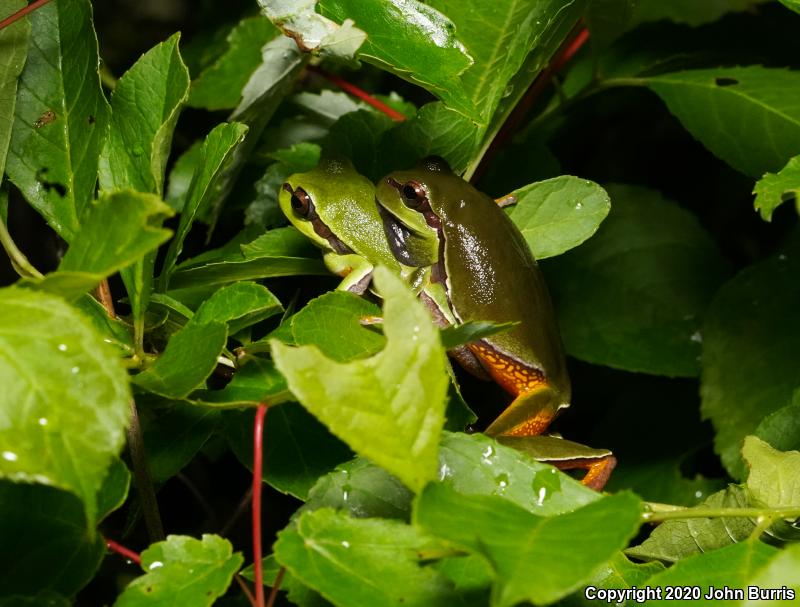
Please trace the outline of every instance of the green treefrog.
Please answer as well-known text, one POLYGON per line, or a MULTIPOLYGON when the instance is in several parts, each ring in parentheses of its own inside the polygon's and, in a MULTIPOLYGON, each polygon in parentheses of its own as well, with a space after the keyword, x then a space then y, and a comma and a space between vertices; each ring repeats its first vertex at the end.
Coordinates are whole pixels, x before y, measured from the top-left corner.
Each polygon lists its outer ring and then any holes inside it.
MULTIPOLYGON (((440 325, 489 320, 497 323, 516 322, 509 330, 476 341, 451 354, 468 370, 477 375, 491 378, 514 397, 513 403, 487 428, 486 433, 520 448, 524 437, 536 437, 545 431, 558 412, 570 404, 571 388, 552 304, 540 271, 522 235, 496 202, 453 173, 442 159, 431 158, 423 161, 416 169, 391 173, 376 185, 376 197, 389 246, 396 259, 403 265, 431 269, 420 296, 440 325)), ((596 488, 603 487, 616 462, 609 451, 576 448, 571 457, 561 453, 556 458, 542 457, 561 468, 586 468, 583 484, 596 488)))
POLYGON ((374 198, 374 185, 356 171, 350 162, 344 159, 323 159, 315 169, 305 173, 291 175, 280 191, 278 200, 280 208, 293 225, 325 252, 324 261, 328 269, 344 279, 337 288, 361 294, 368 288, 375 264, 382 264, 401 275, 405 272, 388 247, 374 198))

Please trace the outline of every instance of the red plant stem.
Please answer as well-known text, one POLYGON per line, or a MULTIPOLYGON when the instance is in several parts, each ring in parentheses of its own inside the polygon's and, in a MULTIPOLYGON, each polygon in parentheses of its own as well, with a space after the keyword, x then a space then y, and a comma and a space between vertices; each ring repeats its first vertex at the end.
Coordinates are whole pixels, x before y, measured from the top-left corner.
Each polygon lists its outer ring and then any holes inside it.
POLYGON ((110 539, 105 538, 105 542, 108 549, 115 552, 141 566, 141 558, 139 554, 133 551, 110 539))
POLYGON ((550 83, 552 76, 571 60, 589 39, 590 34, 588 28, 579 25, 580 29, 567 40, 553 59, 534 81, 501 128, 490 146, 471 180, 473 183, 478 181, 485 171, 488 162, 505 143, 517 129, 524 117, 550 83))
POLYGON ((267 405, 261 404, 256 409, 253 437, 253 481, 252 504, 252 530, 254 569, 254 581, 257 607, 265 607, 265 599, 263 579, 261 520, 262 473, 263 467, 263 436, 264 422, 267 410, 267 405))
POLYGON ((307 69, 322 76, 333 83, 346 92, 362 100, 368 104, 382 112, 393 120, 398 121, 405 121, 405 116, 374 97, 362 89, 343 79, 336 75, 314 66, 309 66, 307 69))
POLYGON ((36 1, 21 9, 1 21, 0 22, 0 30, 4 29, 31 12, 50 1, 51 0, 36 0, 36 1))
POLYGON ((252 607, 256 607, 256 601, 246 582, 243 580, 239 574, 235 574, 234 578, 239 585, 242 591, 245 595, 248 601, 252 607))
POLYGON ((273 607, 276 599, 284 576, 286 571, 285 567, 281 567, 278 572, 273 583, 266 607, 273 607))

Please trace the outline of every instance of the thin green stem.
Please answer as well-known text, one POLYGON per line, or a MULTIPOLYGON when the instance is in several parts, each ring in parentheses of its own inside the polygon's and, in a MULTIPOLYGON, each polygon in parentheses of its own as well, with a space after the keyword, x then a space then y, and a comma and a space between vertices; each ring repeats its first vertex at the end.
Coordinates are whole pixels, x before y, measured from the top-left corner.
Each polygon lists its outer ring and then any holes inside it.
POLYGON ((135 402, 132 398, 130 402, 131 414, 131 422, 127 430, 128 446, 133 466, 134 477, 150 542, 152 543, 163 540, 165 536, 156 497, 155 491, 145 453, 143 436, 135 402))
POLYGON ((800 517, 800 508, 709 508, 694 507, 677 510, 671 510, 659 512, 646 512, 642 514, 642 522, 662 522, 668 520, 695 518, 743 517, 748 518, 770 517, 772 519, 800 517))
POLYGON ((4 222, 0 218, 0 242, 10 259, 16 271, 23 277, 40 279, 44 277, 29 261, 25 255, 20 251, 14 242, 4 222))

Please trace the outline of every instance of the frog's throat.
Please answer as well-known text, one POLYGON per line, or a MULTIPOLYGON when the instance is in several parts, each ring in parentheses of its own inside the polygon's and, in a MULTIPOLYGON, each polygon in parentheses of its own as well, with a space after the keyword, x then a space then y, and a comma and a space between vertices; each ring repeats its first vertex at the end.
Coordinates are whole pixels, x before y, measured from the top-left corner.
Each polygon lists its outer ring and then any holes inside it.
POLYGON ((389 247, 394 256, 401 264, 412 267, 421 267, 433 265, 437 260, 431 259, 429 254, 430 248, 427 243, 431 236, 420 234, 411 228, 384 206, 378 202, 378 210, 382 220, 389 247))

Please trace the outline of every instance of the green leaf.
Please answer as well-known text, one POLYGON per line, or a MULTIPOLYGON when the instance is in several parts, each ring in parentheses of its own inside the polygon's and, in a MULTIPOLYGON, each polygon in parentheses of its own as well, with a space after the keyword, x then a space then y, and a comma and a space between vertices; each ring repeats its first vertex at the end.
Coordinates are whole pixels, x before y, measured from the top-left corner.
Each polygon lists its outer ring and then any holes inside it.
POLYGON ((343 513, 323 509, 304 513, 297 521, 296 526, 281 531, 274 547, 276 559, 289 570, 293 576, 317 591, 334 604, 356 607, 386 607, 400 605, 408 607, 454 607, 462 604, 448 580, 432 567, 421 565, 417 552, 434 542, 419 529, 396 521, 376 519, 353 519, 343 513))
POLYGON ((634 7, 633 23, 656 21, 667 19, 679 23, 696 26, 715 21, 727 13, 752 10, 754 6, 764 3, 769 0, 716 0, 712 2, 698 2, 694 0, 671 0, 667 3, 660 0, 636 0, 634 7))
MULTIPOLYGON (((523 65, 530 52, 547 41, 553 30, 558 29, 561 14, 569 15, 573 23, 580 15, 585 2, 572 0, 498 0, 488 3, 481 0, 432 0, 429 5, 447 15, 454 23, 458 37, 466 47, 474 62, 460 77, 466 94, 466 103, 457 106, 449 97, 442 97, 444 102, 481 123, 485 128, 493 116, 501 99, 508 94, 507 85, 523 65)), ((531 78, 544 67, 549 57, 540 57, 537 65, 531 66, 531 78)))
MULTIPOLYGON (((621 553, 617 553, 610 561, 596 570, 586 584, 586 588, 592 587, 596 588, 624 590, 644 586, 652 576, 664 570, 664 566, 660 562, 640 563, 634 564, 621 553)), ((580 592, 565 600, 568 605, 597 605, 596 601, 589 599, 584 592, 580 592), (576 595, 580 595, 580 601, 576 595)), ((622 603, 626 605, 634 605, 637 601, 629 600, 622 603)), ((617 601, 617 606, 622 601, 617 601)))
POLYGON ((99 158, 109 123, 109 107, 101 88, 97 71, 99 62, 93 25, 91 3, 87 0, 65 0, 43 6, 28 16, 31 26, 31 37, 27 60, 19 81, 14 121, 6 171, 30 203, 65 240, 70 241, 79 226, 81 215, 94 197, 99 158))
MULTIPOLYGON (((87 532, 84 506, 78 498, 71 494, 54 488, 36 484, 14 483, 2 480, 0 484, 0 536, 3 548, 0 552, 0 596, 18 595, 32 595, 44 591, 52 591, 70 597, 91 580, 98 568, 105 552, 104 542, 100 534, 87 532)), ((14 607, 21 603, 10 603, 14 607)))
POLYGON ((192 397, 200 404, 222 408, 230 408, 253 407, 266 402, 273 405, 292 399, 282 375, 276 371, 272 361, 260 358, 248 358, 246 364, 237 370, 232 380, 221 390, 199 390, 192 397))
POLYGON ((317 0, 257 0, 263 13, 289 37, 293 40, 302 51, 317 53, 350 61, 366 37, 366 33, 353 26, 352 19, 341 25, 315 12, 317 0))
POLYGON ((202 541, 187 536, 171 535, 166 540, 152 545, 141 554, 143 568, 147 573, 131 582, 126 588, 115 603, 115 607, 143 607, 174 604, 189 605, 193 607, 209 607, 216 599, 224 594, 243 561, 240 553, 232 553, 231 543, 217 535, 203 534, 202 541))
POLYGON ((385 134, 393 124, 392 120, 385 115, 371 110, 359 110, 344 115, 332 125, 323 146, 327 157, 342 157, 350 159, 358 172, 371 180, 378 180, 386 171, 386 161, 379 146, 381 135, 385 134))
POLYGON ((748 606, 753 605, 762 605, 766 602, 770 605, 790 607, 795 601, 800 592, 800 545, 791 545, 777 554, 753 576, 747 581, 748 593, 751 592, 750 588, 755 587, 767 595, 761 600, 757 600, 762 597, 750 597, 744 604, 748 606), (777 589, 781 594, 769 594, 770 589, 777 589), (785 591, 787 587, 794 591, 791 596, 785 591))
POLYGON ((283 308, 279 300, 265 287, 253 282, 242 281, 222 288, 217 291, 199 307, 193 318, 194 322, 205 323, 216 321, 227 323, 231 334, 253 324, 282 312, 283 308))
POLYGON ((476 106, 470 106, 458 77, 474 62, 457 36, 453 22, 441 12, 416 0, 406 0, 402 2, 384 2, 380 0, 321 0, 317 6, 321 14, 341 23, 346 19, 352 19, 357 27, 367 33, 367 38, 358 50, 358 56, 424 88, 445 101, 448 105, 469 116, 476 111, 476 106))
POLYGON ((784 451, 795 450, 800 450, 800 399, 798 399, 798 392, 795 392, 794 403, 786 406, 765 417, 759 424, 753 434, 777 449, 784 451))
POLYGON ((337 466, 335 470, 319 478, 308 493, 307 499, 301 511, 331 508, 347 512, 351 516, 361 518, 372 518, 395 519, 406 521, 410 518, 411 504, 414 495, 395 477, 363 458, 357 458, 337 466))
POLYGON ((495 323, 487 321, 471 321, 458 325, 449 326, 441 330, 440 334, 443 346, 446 350, 450 350, 458 346, 492 335, 502 332, 516 325, 518 323, 495 323))
MULTIPOLYGON (((5 169, 5 165, 14 119, 18 78, 24 67, 27 54, 30 25, 28 20, 23 19, 0 31, 0 48, 4 49, 2 59, 0 59, 0 183, 5 169)), ((26 3, 22 0, 0 0, 0 14, 9 15, 25 7, 26 3)))
POLYGON ((757 66, 720 68, 669 73, 647 78, 647 85, 660 96, 685 127, 712 152, 738 170, 757 179, 767 171, 777 171, 800 152, 800 106, 795 102, 800 95, 800 72, 757 66))
POLYGON ((492 591, 491 606, 508 607, 525 600, 540 604, 550 603, 567 595, 589 579, 595 570, 609 561, 638 530, 641 502, 631 493, 606 497, 572 512, 549 518, 539 517, 500 497, 463 495, 444 485, 430 484, 418 497, 414 514, 414 522, 431 534, 463 546, 486 557, 497 575, 492 591), (536 567, 536 576, 529 574, 534 563, 536 567))
POLYGON ((672 376, 693 376, 698 374, 701 342, 700 320, 711 298, 728 273, 728 267, 715 244, 693 215, 650 190, 632 186, 612 186, 609 191, 614 202, 611 212, 594 237, 578 248, 544 265, 556 306, 566 348, 571 355, 586 361, 632 371, 672 376))
POLYGON ((228 332, 225 322, 212 321, 203 323, 191 322, 171 337, 165 350, 151 366, 141 373, 133 377, 134 384, 143 389, 169 398, 180 399, 185 397, 196 388, 202 385, 217 365, 217 360, 226 344, 228 332))
POLYGON ((177 259, 182 251, 184 241, 197 215, 211 214, 212 224, 216 222, 217 209, 213 209, 211 205, 220 198, 218 189, 220 178, 230 166, 233 153, 243 141, 249 129, 246 125, 234 122, 220 124, 209 133, 202 145, 198 162, 194 170, 193 177, 185 198, 178 228, 167 252, 163 267, 161 281, 161 291, 166 290, 177 259))
POLYGON ((741 453, 751 469, 746 484, 756 500, 770 507, 800 507, 800 452, 796 451, 781 452, 754 436, 747 436, 741 453))
POLYGON ((182 210, 196 169, 202 159, 202 153, 204 141, 197 140, 192 144, 190 148, 180 155, 171 168, 167 182, 167 190, 165 201, 174 211, 179 212, 182 210))
POLYGON ((609 212, 611 201, 603 188, 591 181, 570 176, 562 176, 528 185, 516 190, 512 194, 518 201, 510 208, 509 215, 524 236, 532 253, 537 260, 558 255, 581 244, 594 234, 609 212))
POLYGON ((118 454, 125 440, 124 431, 129 419, 130 393, 127 374, 115 353, 85 318, 59 298, 12 287, 0 290, 0 383, 3 387, 0 407, 3 423, 0 433, 0 477, 22 482, 49 484, 72 492, 84 502, 87 523, 92 524, 96 515, 96 496, 114 456, 118 454))
POLYGON ((800 13, 800 1, 796 0, 779 0, 783 5, 795 12, 800 13))
POLYGON ((188 95, 189 75, 178 50, 179 34, 175 35, 146 52, 118 81, 113 92, 111 129, 102 154, 99 173, 101 187, 107 190, 131 188, 143 192, 162 194, 165 168, 178 115, 188 95))
POLYGON ((127 498, 131 479, 131 474, 124 462, 119 458, 115 458, 112 462, 109 468, 101 489, 98 493, 97 506, 97 520, 101 521, 114 511, 121 507, 127 498))
POLYGON ((290 319, 294 345, 316 345, 325 356, 338 362, 344 362, 373 355, 381 350, 386 344, 386 339, 382 334, 360 324, 360 320, 365 317, 379 316, 381 312, 378 306, 352 293, 333 290, 311 301, 290 319))
POLYGON ((193 107, 201 107, 209 110, 232 109, 238 105, 242 91, 250 76, 261 63, 261 48, 279 33, 269 21, 261 16, 244 18, 231 29, 227 37, 227 48, 219 55, 214 63, 206 68, 192 81, 190 94, 187 104, 193 107))
MULTIPOLYGON (((719 590, 725 588, 746 590, 754 574, 770 562, 776 556, 777 550, 757 541, 748 541, 703 554, 696 555, 679 563, 646 581, 648 587, 662 589, 666 587, 685 588, 691 593, 695 587, 699 589, 701 597, 705 597, 711 586, 719 590)), ((666 599, 666 593, 661 591, 661 600, 648 600, 647 605, 673 605, 675 601, 666 599)), ((697 600, 692 596, 692 605, 717 605, 723 602, 721 599, 697 600)), ((684 600, 691 598, 687 594, 684 600)), ((784 583, 791 578, 784 578, 784 583)))
POLYGON ((241 246, 239 251, 228 253, 219 258, 206 262, 196 262, 190 259, 179 266, 170 283, 172 289, 214 284, 223 284, 240 280, 249 280, 272 277, 299 275, 329 275, 314 246, 309 246, 309 241, 295 229, 288 227, 269 231, 254 241, 241 246))
POLYGON ((197 407, 181 402, 177 402, 164 410, 160 410, 151 415, 141 414, 143 434, 149 470, 154 482, 163 483, 181 471, 199 451, 218 427, 220 422, 220 412, 214 408, 197 407))
POLYGON ((757 182, 753 193, 756 195, 754 206, 760 212, 763 219, 770 221, 773 211, 784 202, 791 199, 800 200, 800 156, 795 156, 777 173, 767 173, 757 182))
MULTIPOLYGON (((624 551, 634 558, 645 560, 657 560, 667 563, 672 563, 699 553, 712 551, 747 539, 756 527, 751 519, 743 517, 720 517, 716 518, 689 518, 666 521, 654 529, 650 536, 641 544, 624 551)), ((708 508, 740 508, 749 507, 752 503, 751 497, 743 486, 731 485, 729 487, 710 496, 697 507, 708 508)))
POLYGON ((313 346, 291 348, 275 340, 272 344, 275 365, 286 378, 290 389, 297 399, 355 451, 364 455, 396 475, 413 490, 418 490, 435 475, 439 436, 444 422, 445 398, 448 382, 444 352, 439 340, 438 331, 432 324, 428 312, 407 287, 386 268, 375 269, 376 286, 384 300, 384 332, 388 341, 384 350, 370 358, 343 364, 329 359, 313 346))
POLYGON ((70 607, 71 602, 59 594, 45 591, 34 595, 20 596, 0 597, 0 607, 70 607))
MULTIPOLYGON (((307 499, 309 491, 319 478, 328 473, 336 466, 352 456, 350 449, 335 437, 319 422, 297 403, 286 403, 279 406, 269 407, 265 429, 264 450, 264 480, 278 490, 303 500, 307 499)), ((239 459, 247 468, 251 469, 253 460, 253 410, 241 412, 225 412, 225 430, 230 446, 239 459)))
POLYGON ((82 223, 57 271, 46 276, 36 287, 71 299, 84 294, 103 279, 140 260, 168 239, 172 232, 160 226, 164 219, 172 215, 172 210, 154 195, 127 190, 101 194, 97 202, 88 208, 82 223))
POLYGON ((800 317, 795 313, 800 305, 800 283, 795 279, 800 269, 796 256, 781 256, 747 268, 721 288, 708 309, 702 332, 704 340, 702 364, 701 391, 703 417, 711 420, 716 431, 715 448, 727 470, 736 478, 743 478, 743 468, 739 454, 745 436, 752 433, 767 416, 792 402, 792 394, 800 383, 800 361, 797 356, 797 345, 800 341, 800 317), (747 372, 742 371, 745 360, 747 372))
POLYGON ((383 134, 380 147, 386 172, 400 166, 411 166, 421 158, 432 155, 442 156, 459 175, 467 166, 480 142, 482 132, 473 121, 440 102, 432 102, 422 106, 416 115, 383 134))

